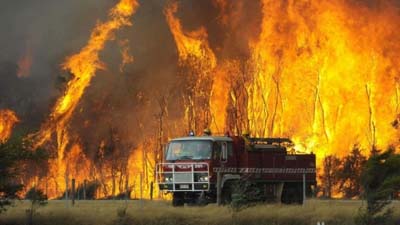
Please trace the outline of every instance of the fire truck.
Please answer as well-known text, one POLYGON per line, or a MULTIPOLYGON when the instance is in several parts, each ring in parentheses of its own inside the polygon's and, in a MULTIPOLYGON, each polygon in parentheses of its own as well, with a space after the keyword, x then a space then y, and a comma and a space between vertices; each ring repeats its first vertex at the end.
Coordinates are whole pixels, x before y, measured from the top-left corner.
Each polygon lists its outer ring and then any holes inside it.
POLYGON ((247 135, 239 136, 213 136, 209 135, 197 136, 191 136, 172 139, 166 146, 164 161, 156 165, 156 179, 159 189, 164 192, 172 193, 172 206, 181 206, 185 204, 208 203, 229 203, 236 192, 245 193, 247 188, 249 193, 257 193, 257 199, 265 202, 297 203, 302 204, 307 195, 312 197, 316 183, 316 159, 315 154, 301 154, 294 152, 292 140, 285 138, 253 138, 247 135))

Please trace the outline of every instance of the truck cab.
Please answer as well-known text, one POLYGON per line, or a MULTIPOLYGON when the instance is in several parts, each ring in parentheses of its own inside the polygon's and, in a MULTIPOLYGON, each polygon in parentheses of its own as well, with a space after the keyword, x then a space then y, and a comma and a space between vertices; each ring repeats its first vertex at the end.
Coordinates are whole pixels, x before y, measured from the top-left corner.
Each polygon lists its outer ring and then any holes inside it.
POLYGON ((250 184, 243 186, 255 188, 257 193, 261 193, 259 198, 265 201, 277 201, 285 203, 302 203, 306 195, 310 196, 316 183, 315 154, 295 154, 287 151, 287 143, 292 144, 289 138, 251 138, 247 136, 216 136, 206 135, 204 136, 191 136, 172 139, 168 144, 166 148, 164 161, 156 164, 156 180, 161 191, 173 193, 173 206, 181 206, 185 204, 211 203, 219 200, 228 203, 231 199, 233 193, 237 189, 238 183, 243 182, 250 184))
POLYGON ((216 177, 213 172, 214 168, 218 168, 222 166, 237 166, 232 163, 235 162, 232 145, 233 143, 232 138, 223 136, 190 136, 171 140, 168 144, 165 153, 165 161, 161 163, 157 164, 157 180, 160 190, 173 192, 173 205, 177 206, 186 203, 197 203, 200 201, 208 202, 215 198, 216 192, 215 193, 216 177))

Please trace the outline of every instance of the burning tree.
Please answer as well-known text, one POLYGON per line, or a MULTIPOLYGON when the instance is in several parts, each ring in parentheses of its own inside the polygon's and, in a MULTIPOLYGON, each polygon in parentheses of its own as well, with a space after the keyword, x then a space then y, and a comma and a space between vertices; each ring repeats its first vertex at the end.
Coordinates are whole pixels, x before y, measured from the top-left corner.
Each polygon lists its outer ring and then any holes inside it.
POLYGON ((340 159, 336 157, 331 155, 332 156, 326 156, 323 161, 323 171, 319 178, 320 178, 322 184, 320 185, 322 190, 322 196, 329 198, 333 197, 333 193, 338 193, 337 187, 339 182, 338 171, 339 167, 340 169, 341 163, 340 159))
POLYGON ((9 110, 0 110, 0 143, 2 143, 6 142, 11 135, 12 134, 12 130, 16 123, 20 121, 19 120, 15 113, 13 111, 9 110))
POLYGON ((203 129, 211 124, 211 115, 209 103, 211 94, 212 82, 212 72, 216 65, 216 59, 214 53, 210 48, 207 39, 208 35, 204 27, 202 27, 195 31, 189 32, 185 32, 182 27, 181 22, 173 15, 178 11, 178 6, 177 2, 170 2, 165 11, 166 18, 171 31, 174 37, 177 46, 179 59, 180 76, 182 84, 181 87, 184 87, 182 91, 183 97, 183 102, 185 109, 185 119, 187 122, 188 129, 200 133, 203 129))
MULTIPOLYGON (((69 170, 65 157, 67 149, 71 140, 71 136, 69 132, 69 124, 74 112, 86 89, 95 75, 97 70, 104 67, 99 58, 99 54, 104 48, 106 42, 112 39, 115 32, 121 27, 131 25, 129 19, 135 12, 138 6, 137 2, 133 0, 121 0, 115 7, 110 10, 108 21, 97 25, 94 30, 87 44, 79 53, 67 58, 63 66, 64 69, 70 71, 73 75, 72 79, 68 82, 65 92, 57 101, 48 120, 42 126, 39 132, 30 136, 35 142, 34 148, 41 146, 46 142, 52 139, 52 135, 56 132, 57 152, 57 160, 53 160, 51 168, 54 170, 55 193, 52 193, 51 197, 55 197, 58 191, 57 187, 64 182, 68 191, 69 170)), ((113 194, 115 186, 113 184, 113 194)))
MULTIPOLYGON (((23 172, 31 168, 35 165, 38 167, 46 165, 49 156, 47 151, 40 149, 34 152, 30 151, 31 144, 28 140, 24 140, 22 136, 14 136, 6 142, 0 143, 0 213, 7 208, 4 208, 9 205, 13 199, 18 198, 22 196, 21 190, 28 188, 25 184, 21 182, 26 174, 23 172)), ((32 174, 36 174, 37 170, 32 169, 32 174)))
POLYGON ((338 172, 339 184, 339 192, 343 194, 343 197, 347 198, 351 198, 360 197, 362 191, 361 178, 361 174, 366 162, 366 158, 361 152, 359 145, 354 145, 353 149, 348 155, 344 157, 342 161, 342 165, 338 172))
POLYGON ((18 156, 16 158, 17 154, 11 154, 18 150, 15 145, 10 143, 0 143, 0 166, 1 164, 0 170, 1 174, 0 179, 0 212, 4 211, 6 206, 10 204, 12 199, 17 197, 17 192, 21 190, 23 186, 20 184, 15 182, 18 175, 16 171, 16 167, 18 156))
POLYGON ((320 187, 322 192, 322 196, 330 198, 333 197, 354 198, 358 198, 362 197, 362 192, 363 192, 361 180, 361 174, 364 168, 366 162, 366 158, 361 152, 359 145, 355 144, 350 153, 345 156, 341 159, 333 155, 326 156, 323 161, 323 166, 322 164, 323 171, 319 177, 321 183, 320 187))

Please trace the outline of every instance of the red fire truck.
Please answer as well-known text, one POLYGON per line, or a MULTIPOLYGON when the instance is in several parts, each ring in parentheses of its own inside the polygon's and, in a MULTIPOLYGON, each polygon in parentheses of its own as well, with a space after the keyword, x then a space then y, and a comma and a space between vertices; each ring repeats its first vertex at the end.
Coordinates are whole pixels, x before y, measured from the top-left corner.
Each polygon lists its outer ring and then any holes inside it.
POLYGON ((241 136, 216 136, 206 135, 204 136, 192 136, 177 138, 170 141, 166 148, 164 162, 157 164, 156 169, 157 182, 160 190, 173 193, 173 206, 181 206, 187 203, 209 203, 219 201, 223 203, 229 203, 234 193, 241 187, 251 188, 258 195, 257 199, 286 203, 302 203, 304 198, 312 195, 316 182, 316 159, 314 154, 297 154, 289 148, 293 145, 292 140, 285 138, 252 138, 247 135, 241 136), (239 185, 245 183, 247 185, 239 185))

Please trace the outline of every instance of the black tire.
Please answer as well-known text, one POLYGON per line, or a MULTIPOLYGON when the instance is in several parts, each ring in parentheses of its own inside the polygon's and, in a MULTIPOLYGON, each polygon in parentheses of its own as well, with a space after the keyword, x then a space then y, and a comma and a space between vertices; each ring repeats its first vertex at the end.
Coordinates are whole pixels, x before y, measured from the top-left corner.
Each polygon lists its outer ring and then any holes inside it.
POLYGON ((183 193, 175 192, 174 191, 173 196, 172 203, 173 207, 179 207, 184 206, 184 195, 183 193))
POLYGON ((223 205, 227 205, 231 204, 232 200, 232 188, 230 184, 228 183, 227 185, 226 183, 221 191, 221 204, 223 205))
POLYGON ((297 183, 285 183, 283 188, 281 202, 284 204, 303 204, 303 195, 302 188, 301 184, 297 183))

